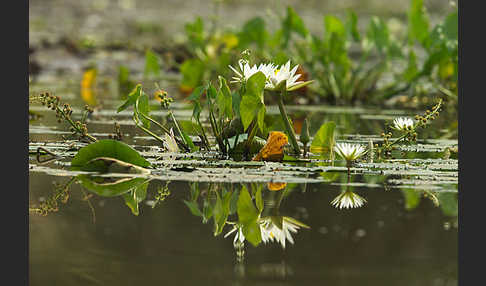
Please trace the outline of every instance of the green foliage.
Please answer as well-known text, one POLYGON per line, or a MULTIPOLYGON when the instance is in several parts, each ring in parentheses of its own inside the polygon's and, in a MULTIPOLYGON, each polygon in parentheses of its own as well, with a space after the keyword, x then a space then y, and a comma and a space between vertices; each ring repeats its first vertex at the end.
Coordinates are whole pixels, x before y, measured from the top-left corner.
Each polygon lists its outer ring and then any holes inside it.
POLYGON ((159 56, 149 49, 147 49, 145 55, 145 62, 144 77, 154 76, 155 77, 159 77, 160 75, 160 60, 159 56))
POLYGON ((265 85, 266 77, 262 72, 258 72, 251 76, 248 80, 246 84, 246 91, 243 95, 239 107, 241 118, 243 124, 244 130, 247 130, 252 121, 256 118, 257 120, 257 124, 261 131, 263 131, 264 123, 264 117, 266 110, 263 97, 263 93, 265 85))
POLYGON ((116 140, 107 139, 103 140, 100 140, 81 148, 71 161, 71 165, 73 169, 87 171, 98 171, 102 172, 107 170, 109 166, 108 162, 94 159, 101 158, 111 158, 119 160, 126 163, 145 168, 150 167, 150 163, 145 159, 134 149, 125 143, 116 140))
POLYGON ((136 101, 141 94, 142 92, 142 88, 141 84, 137 84, 133 90, 132 90, 128 96, 127 100, 119 107, 118 106, 117 112, 120 112, 124 110, 130 106, 134 105, 136 101))
POLYGON ((282 36, 283 34, 282 46, 286 48, 291 38, 292 31, 305 38, 308 34, 308 31, 304 24, 303 20, 297 14, 292 7, 288 6, 287 9, 287 16, 283 19, 282 24, 282 36))
POLYGON ((327 122, 321 125, 321 126, 315 135, 311 144, 311 151, 316 152, 322 153, 322 155, 332 160, 333 156, 333 150, 335 142, 334 132, 336 125, 333 121, 327 122))
POLYGON ((408 37, 410 43, 414 43, 414 40, 424 44, 428 37, 429 19, 427 13, 423 4, 423 0, 411 0, 410 3, 411 7, 408 13, 408 18, 409 32, 408 37))
MULTIPOLYGON (((405 37, 401 35, 394 35, 384 19, 372 16, 364 31, 358 30, 358 16, 352 11, 348 10, 345 20, 332 15, 323 16, 324 32, 323 36, 311 34, 302 19, 292 7, 286 7, 286 13, 280 19, 280 27, 274 31, 270 30, 264 19, 260 17, 251 18, 239 28, 230 30, 215 26, 209 28, 207 33, 202 18, 186 25, 186 33, 193 56, 185 62, 181 68, 183 79, 182 86, 193 88, 202 84, 205 79, 220 75, 226 77, 233 73, 226 67, 230 64, 235 66, 245 49, 253 49, 251 55, 245 52, 243 57, 251 57, 254 62, 272 62, 282 64, 291 59, 301 65, 310 78, 319 84, 306 89, 303 95, 311 97, 317 95, 328 102, 335 104, 347 104, 362 103, 381 104, 384 100, 404 93, 414 96, 434 92, 451 97, 457 97, 457 11, 450 14, 442 22, 431 29, 429 19, 422 0, 410 0, 405 37), (425 51, 426 59, 418 58, 425 51)), ((233 111, 238 107, 238 102, 233 101, 233 111)), ((252 106, 258 103, 252 102, 252 106)))

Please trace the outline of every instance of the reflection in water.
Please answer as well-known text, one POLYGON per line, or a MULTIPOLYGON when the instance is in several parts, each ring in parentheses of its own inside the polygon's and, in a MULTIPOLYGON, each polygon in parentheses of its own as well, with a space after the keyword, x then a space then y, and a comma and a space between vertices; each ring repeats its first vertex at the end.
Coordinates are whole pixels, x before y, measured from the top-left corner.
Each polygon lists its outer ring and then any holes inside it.
POLYGON ((270 217, 265 217, 260 219, 260 225, 262 236, 262 241, 265 243, 276 240, 275 241, 281 244, 282 248, 285 249, 286 243, 287 239, 292 245, 294 242, 290 232, 297 233, 297 230, 301 228, 299 227, 310 228, 310 227, 290 217, 278 216, 272 216, 270 217))
MULTIPOLYGON (((303 185, 282 183, 270 183, 262 184, 194 183, 190 182, 188 190, 189 199, 183 201, 193 215, 202 218, 202 224, 212 223, 214 237, 224 233, 224 238, 232 237, 237 262, 243 262, 245 257, 245 245, 247 241, 255 247, 272 242, 276 242, 285 250, 289 243, 295 245, 297 233, 302 229, 309 229, 309 226, 286 214, 280 214, 281 206, 287 201, 291 200, 291 195, 298 190, 304 194, 303 185)), ((121 197, 134 216, 139 214, 139 204, 144 201, 153 208, 170 196, 169 181, 153 190, 152 199, 147 200, 148 187, 152 179, 134 177, 130 178, 98 176, 79 175, 71 178, 65 184, 56 186, 53 196, 41 203, 39 207, 30 207, 31 212, 45 215, 51 211, 56 211, 60 208, 58 202, 66 202, 69 197, 69 189, 73 183, 79 184, 89 191, 92 195, 103 197, 121 197)), ((405 210, 411 210, 416 208, 422 197, 430 199, 436 206, 440 206, 443 214, 457 219, 457 193, 437 193, 425 190, 402 189, 405 200, 405 210)), ((367 200, 356 193, 352 190, 353 186, 348 180, 340 194, 329 203, 337 209, 359 208, 367 204, 367 200)), ((456 225, 452 220, 444 228, 456 225)), ((343 174, 342 179, 350 177, 343 174)), ((244 269, 238 268, 240 272, 244 273, 244 269)), ((92 209, 94 218, 94 210, 90 204, 92 209)))
POLYGON ((335 206, 336 208, 340 209, 357 208, 361 207, 368 201, 362 197, 348 189, 347 189, 343 191, 336 197, 336 198, 331 201, 331 205, 335 206))

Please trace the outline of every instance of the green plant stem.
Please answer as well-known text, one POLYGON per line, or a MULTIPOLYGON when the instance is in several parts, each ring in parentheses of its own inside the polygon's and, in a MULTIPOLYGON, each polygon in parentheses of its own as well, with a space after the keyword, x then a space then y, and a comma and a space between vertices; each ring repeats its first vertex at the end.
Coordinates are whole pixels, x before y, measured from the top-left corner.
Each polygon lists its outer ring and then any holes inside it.
POLYGON ((279 101, 278 99, 278 104, 281 116, 283 121, 290 140, 289 140, 296 154, 300 156, 301 152, 300 151, 299 145, 298 145, 295 133, 291 125, 286 112, 283 102, 283 98, 286 94, 287 93, 286 88, 286 84, 283 84, 282 92, 280 94, 279 101))
POLYGON ((69 116, 66 116, 66 115, 62 109, 57 106, 56 108, 58 112, 60 112, 66 120, 77 132, 78 133, 92 141, 95 142, 97 141, 97 139, 89 134, 83 134, 83 133, 78 127, 72 120, 69 116))
POLYGON ((257 119, 255 117, 251 123, 249 127, 249 130, 247 140, 245 145, 245 149, 244 153, 245 157, 247 157, 250 150, 250 147, 254 137, 256 134, 258 127, 257 123, 257 119))
POLYGON ((138 98, 137 101, 135 103, 135 108, 134 112, 133 119, 138 127, 147 134, 151 136, 163 144, 164 144, 164 140, 154 133, 143 126, 144 125, 140 123, 140 118, 139 120, 138 114, 142 114, 143 116, 143 113, 139 113, 138 110, 138 98))

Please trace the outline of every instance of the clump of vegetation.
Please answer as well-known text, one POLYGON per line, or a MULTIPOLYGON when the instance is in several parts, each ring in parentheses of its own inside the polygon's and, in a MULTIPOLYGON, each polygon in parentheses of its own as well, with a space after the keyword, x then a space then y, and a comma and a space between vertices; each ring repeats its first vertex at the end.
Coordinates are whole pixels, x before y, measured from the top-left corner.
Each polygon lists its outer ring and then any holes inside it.
POLYGON ((87 140, 91 142, 95 142, 98 140, 88 133, 88 129, 86 124, 86 120, 89 114, 93 113, 93 109, 86 104, 81 120, 74 121, 72 118, 73 111, 70 105, 66 103, 62 104, 59 97, 55 96, 48 92, 37 95, 33 95, 29 97, 30 102, 39 101, 43 105, 52 110, 56 112, 56 116, 58 123, 65 122, 69 123, 71 132, 73 136, 77 136, 81 140, 87 140))
POLYGON ((323 15, 324 31, 323 37, 311 34, 301 18, 292 7, 287 7, 286 15, 276 17, 281 27, 275 31, 267 30, 265 19, 258 17, 249 20, 240 28, 234 30, 214 25, 208 30, 204 30, 204 21, 200 18, 186 25, 187 45, 193 56, 185 60, 180 69, 182 76, 181 89, 188 94, 205 81, 218 75, 228 76, 226 67, 236 63, 240 54, 248 49, 253 49, 252 57, 254 61, 282 64, 293 58, 302 65, 297 72, 304 78, 314 78, 316 83, 300 93, 310 99, 336 104, 372 103, 378 104, 397 95, 408 95, 409 99, 418 98, 428 104, 424 95, 432 93, 457 102, 457 68, 458 56, 457 9, 448 15, 443 21, 431 28, 430 21, 422 0, 411 0, 408 15, 407 31, 402 35, 394 34, 386 21, 378 17, 372 17, 364 33, 358 29, 358 18, 354 12, 349 11, 344 21, 333 15, 323 15))

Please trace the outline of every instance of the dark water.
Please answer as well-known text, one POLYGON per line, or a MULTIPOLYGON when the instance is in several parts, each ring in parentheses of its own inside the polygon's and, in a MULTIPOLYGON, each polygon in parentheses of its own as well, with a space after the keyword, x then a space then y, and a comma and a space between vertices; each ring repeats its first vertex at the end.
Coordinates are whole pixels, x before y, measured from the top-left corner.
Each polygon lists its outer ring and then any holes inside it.
MULTIPOLYGON (((311 227, 291 234, 296 244, 287 243, 285 250, 275 241, 255 247, 246 242, 244 260, 238 263, 232 236, 222 238, 231 226, 226 226, 221 236, 213 236, 213 220, 203 224, 201 218, 193 215, 182 200, 190 200, 190 187, 188 182, 171 182, 168 186, 171 194, 153 208, 145 203, 141 203, 139 216, 134 216, 121 197, 108 198, 95 195, 89 199, 93 212, 81 192, 87 190, 74 183, 70 189, 70 197, 66 204, 59 203, 60 210, 46 216, 30 215, 29 278, 31 285, 125 285, 163 283, 170 285, 414 285, 455 285, 457 281, 457 217, 448 216, 428 199, 422 198, 415 208, 407 210, 404 193, 399 190, 385 190, 381 187, 354 187, 353 191, 368 201, 360 208, 338 210, 329 203, 343 190, 343 185, 328 183, 297 185, 281 202, 279 214, 297 219, 311 227)), ((41 197, 48 197, 52 189, 51 181, 66 182, 66 178, 54 177, 32 172, 29 182, 31 204, 41 197)), ((152 202, 157 189, 164 186, 166 182, 150 181, 146 199, 152 202)), ((266 209, 280 191, 270 191, 264 183, 263 194, 266 209)), ((207 184, 200 184, 200 190, 207 189, 207 184)), ((234 184, 235 190, 242 187, 238 184, 234 184)))

